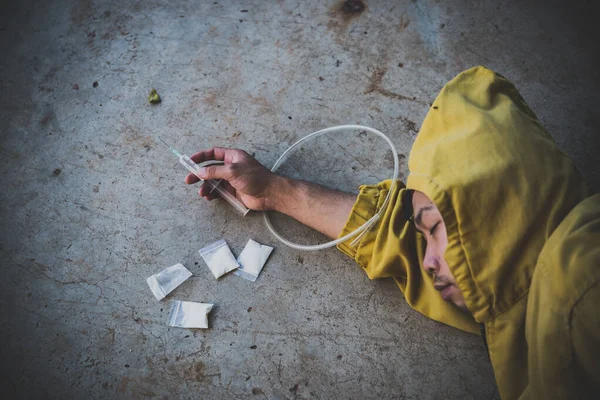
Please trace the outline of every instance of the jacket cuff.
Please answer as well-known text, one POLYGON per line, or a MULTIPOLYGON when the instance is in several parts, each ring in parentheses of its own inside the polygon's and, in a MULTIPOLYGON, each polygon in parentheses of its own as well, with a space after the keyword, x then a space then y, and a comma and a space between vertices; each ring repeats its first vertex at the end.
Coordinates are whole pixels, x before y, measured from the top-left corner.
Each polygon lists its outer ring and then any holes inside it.
MULTIPOLYGON (((359 187, 359 193, 346 223, 339 237, 345 236, 359 228, 367 222, 377 211, 380 205, 380 200, 384 199, 388 190, 383 190, 378 186, 364 185, 359 187)), ((372 227, 363 236, 358 244, 351 246, 350 243, 354 240, 356 236, 348 240, 337 245, 337 248, 360 264, 358 260, 357 253, 365 240, 369 241, 369 236, 376 236, 377 230, 372 227)))

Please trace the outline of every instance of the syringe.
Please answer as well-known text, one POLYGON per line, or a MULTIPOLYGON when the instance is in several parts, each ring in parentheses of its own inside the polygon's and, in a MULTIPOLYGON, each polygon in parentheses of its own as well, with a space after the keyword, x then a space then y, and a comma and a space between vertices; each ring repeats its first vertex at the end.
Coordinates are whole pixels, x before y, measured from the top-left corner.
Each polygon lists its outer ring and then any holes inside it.
POLYGON ((188 170, 199 178, 202 184, 208 184, 212 191, 216 191, 219 195, 245 216, 250 210, 243 205, 238 199, 227 190, 220 185, 221 181, 205 180, 199 176, 198 171, 201 168, 209 165, 224 164, 222 161, 215 160, 211 160, 198 164, 197 164, 186 155, 181 154, 171 146, 166 143, 162 138, 158 137, 159 140, 163 143, 179 158, 179 162, 188 170))

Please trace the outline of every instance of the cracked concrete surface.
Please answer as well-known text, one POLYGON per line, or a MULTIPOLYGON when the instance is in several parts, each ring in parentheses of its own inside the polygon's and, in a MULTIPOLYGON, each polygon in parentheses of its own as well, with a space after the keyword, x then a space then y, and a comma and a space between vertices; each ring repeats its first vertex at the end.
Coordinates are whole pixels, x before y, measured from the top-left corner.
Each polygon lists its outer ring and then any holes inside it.
MULTIPOLYGON (((391 136, 401 155, 401 175, 406 174, 406 158, 430 103, 447 80, 468 67, 483 64, 512 79, 557 142, 597 192, 600 185, 600 168, 598 164, 599 80, 590 10, 548 3, 436 0, 340 2, 302 1, 100 1, 32 0, 0 5, 0 131, 1 293, 2 390, 10 398, 341 398, 497 398, 492 371, 481 338, 438 324, 409 309, 393 281, 369 281, 360 269, 335 249, 308 254, 286 248, 269 236, 258 213, 241 219, 228 204, 204 203, 182 182, 185 172, 154 138, 159 133, 187 154, 214 145, 243 147, 268 166, 293 142, 316 129, 352 122, 376 127, 391 136), (277 248, 256 284, 230 275, 216 282, 196 250, 223 237, 238 255, 249 237, 277 248), (208 330, 169 329, 166 324, 170 298, 215 303, 208 330), (180 261, 195 274, 163 301, 157 303, 146 284, 146 277, 180 261), (150 89, 155 87, 164 101, 155 107, 146 102, 150 89)), ((347 190, 390 176, 391 159, 380 142, 359 134, 322 138, 294 156, 283 171, 347 190)), ((290 238, 315 243, 323 238, 281 217, 277 221, 290 238)))

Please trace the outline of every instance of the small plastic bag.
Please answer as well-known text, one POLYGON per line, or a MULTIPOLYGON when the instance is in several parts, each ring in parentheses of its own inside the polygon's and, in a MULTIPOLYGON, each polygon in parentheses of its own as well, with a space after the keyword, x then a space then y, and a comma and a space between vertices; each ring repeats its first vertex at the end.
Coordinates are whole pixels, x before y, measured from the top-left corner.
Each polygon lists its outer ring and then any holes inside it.
POLYGON ((272 247, 261 244, 251 239, 250 238, 247 244, 239 256, 237 260, 240 265, 240 267, 233 273, 243 278, 254 282, 258 277, 267 260, 273 249, 272 247))
POLYGON ((177 287, 190 277, 193 276, 191 272, 185 268, 182 264, 179 263, 167 268, 162 271, 147 278, 147 282, 152 292, 159 301, 161 300, 177 287))
POLYGON ((225 241, 222 239, 204 248, 199 250, 201 256, 207 264, 213 274, 217 279, 221 276, 240 267, 239 265, 225 241))
POLYGON ((210 304, 173 300, 171 303, 168 325, 172 327, 187 328, 201 328, 208 329, 208 314, 211 310, 214 304, 210 304))

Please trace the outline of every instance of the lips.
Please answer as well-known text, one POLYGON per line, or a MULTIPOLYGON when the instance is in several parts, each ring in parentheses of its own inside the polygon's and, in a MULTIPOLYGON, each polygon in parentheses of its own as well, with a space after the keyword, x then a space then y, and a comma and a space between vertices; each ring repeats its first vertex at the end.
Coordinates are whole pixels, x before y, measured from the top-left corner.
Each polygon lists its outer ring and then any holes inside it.
POLYGON ((441 297, 446 301, 449 301, 451 293, 450 293, 452 289, 452 285, 451 284, 448 284, 444 285, 434 285, 435 289, 440 292, 441 297))

